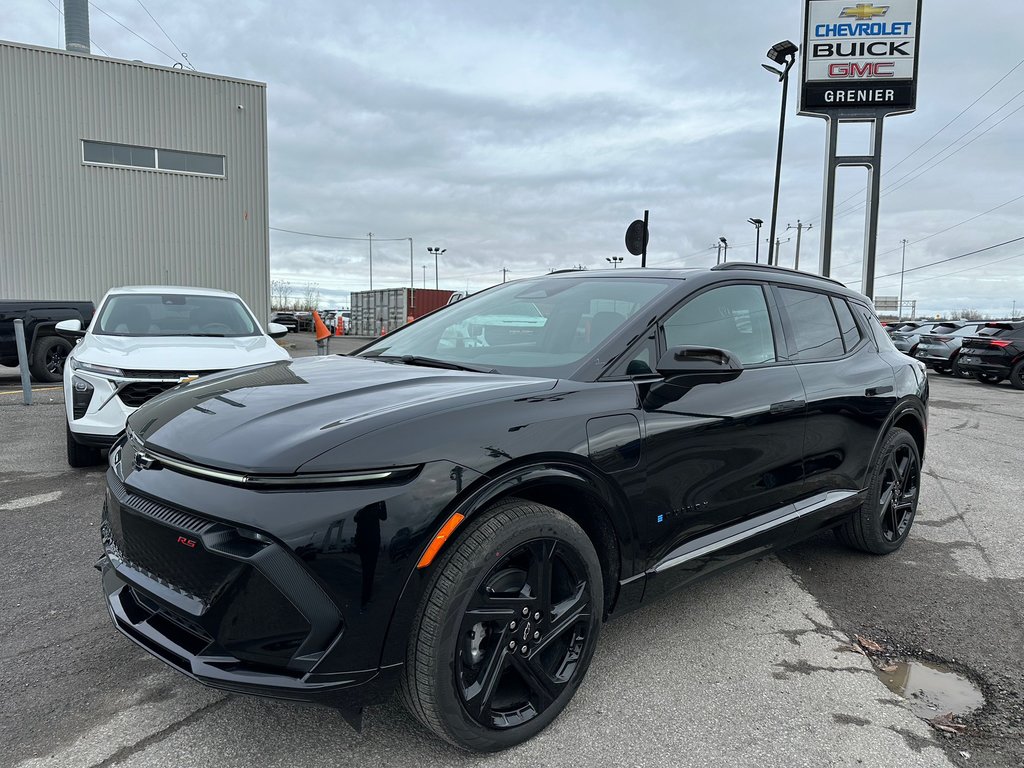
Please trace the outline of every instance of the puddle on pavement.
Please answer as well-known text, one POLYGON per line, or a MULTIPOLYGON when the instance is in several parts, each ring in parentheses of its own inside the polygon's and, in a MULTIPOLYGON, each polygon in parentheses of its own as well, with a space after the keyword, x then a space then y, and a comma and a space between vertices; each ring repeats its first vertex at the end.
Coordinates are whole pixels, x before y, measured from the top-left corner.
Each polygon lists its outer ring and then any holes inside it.
POLYGON ((905 699, 912 712, 918 717, 928 720, 949 712, 959 715, 964 715, 983 706, 985 702, 983 694, 969 679, 939 664, 917 661, 904 662, 894 662, 882 669, 876 669, 876 674, 891 691, 905 699))

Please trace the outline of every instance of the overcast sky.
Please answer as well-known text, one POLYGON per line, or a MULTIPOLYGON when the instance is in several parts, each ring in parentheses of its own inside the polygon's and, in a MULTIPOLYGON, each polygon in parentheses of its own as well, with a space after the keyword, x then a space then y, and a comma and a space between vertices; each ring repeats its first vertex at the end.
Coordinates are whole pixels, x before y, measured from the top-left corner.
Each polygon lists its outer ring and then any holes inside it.
MULTIPOLYGON (((187 0, 103 0, 91 9, 91 37, 109 56, 170 65, 183 50, 198 70, 267 82, 269 118, 270 222, 276 228, 358 238, 374 232, 374 288, 409 285, 409 242, 382 239, 412 237, 415 286, 435 284, 430 245, 446 248, 439 265, 439 287, 476 290, 500 281, 505 266, 511 280, 574 265, 607 268, 606 257, 624 255, 626 265, 640 265, 623 248, 624 229, 647 208, 651 210, 651 266, 705 266, 715 263, 714 241, 728 237, 731 257, 753 260, 755 237, 748 216, 769 220, 781 85, 759 67, 769 46, 785 37, 800 42, 801 1, 733 0, 727 3, 639 0, 572 2, 377 2, 319 1, 216 3, 187 0), (100 12, 100 8, 164 52, 156 50, 100 12)), ((921 145, 1020 62, 1020 8, 1004 0, 924 1, 917 113, 886 121, 881 215, 878 274, 875 295, 898 294, 901 238, 908 239, 907 269, 1024 236, 1024 151, 1021 146, 1024 98, 1024 66, 1020 66, 938 136, 921 145)), ((970 307, 1001 316, 1024 305, 1024 240, 973 256, 907 273, 905 294, 928 313, 970 307)), ((792 80, 779 213, 782 265, 793 265, 797 219, 814 226, 802 235, 801 266, 817 268, 824 154, 824 121, 795 115, 796 76, 792 80)), ((271 273, 296 285, 318 281, 327 306, 347 304, 348 291, 369 287, 368 244, 271 231, 271 273)), ((832 275, 858 288, 863 242, 863 169, 845 170, 836 197, 848 214, 837 219, 832 275)), ((64 45, 60 17, 51 0, 5 0, 0 38, 44 46, 64 45)), ((843 151, 867 152, 867 133, 844 138, 843 151)))

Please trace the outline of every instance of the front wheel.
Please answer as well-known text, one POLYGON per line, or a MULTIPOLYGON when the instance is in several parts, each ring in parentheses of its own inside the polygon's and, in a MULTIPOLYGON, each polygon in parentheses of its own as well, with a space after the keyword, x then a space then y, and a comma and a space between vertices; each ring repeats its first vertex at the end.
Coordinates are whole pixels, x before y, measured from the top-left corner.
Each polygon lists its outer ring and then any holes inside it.
POLYGON ((66 453, 69 466, 73 468, 82 468, 96 465, 101 463, 101 455, 99 449, 78 443, 74 437, 69 425, 66 424, 66 453))
POLYGON ((601 567, 591 539, 570 518, 552 508, 519 499, 508 499, 490 508, 473 521, 436 564, 413 625, 402 683, 403 700, 412 714, 433 733, 460 748, 489 752, 504 749, 528 740, 552 722, 571 700, 585 675, 596 646, 603 613, 603 587, 601 567))
POLYGON ((874 554, 888 554, 900 548, 906 540, 915 517, 920 494, 921 462, 917 444, 911 435, 903 429, 893 428, 885 438, 874 467, 865 503, 839 527, 834 530, 840 541, 849 547, 874 554))

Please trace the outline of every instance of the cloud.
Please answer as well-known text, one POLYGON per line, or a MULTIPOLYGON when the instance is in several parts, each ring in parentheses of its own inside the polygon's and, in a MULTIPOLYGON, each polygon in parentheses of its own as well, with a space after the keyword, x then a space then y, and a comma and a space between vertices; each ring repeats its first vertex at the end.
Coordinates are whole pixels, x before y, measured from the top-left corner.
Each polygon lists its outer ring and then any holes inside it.
MULTIPOLYGON (((800 2, 769 6, 748 0, 725 4, 662 2, 473 3, 321 2, 223 4, 150 1, 147 6, 199 69, 268 82, 271 225, 279 228, 356 237, 374 232, 374 287, 423 284, 433 285, 433 262, 425 246, 446 247, 438 269, 442 287, 479 289, 499 280, 504 266, 515 279, 578 263, 600 268, 609 255, 624 255, 623 234, 630 221, 651 209, 650 263, 675 266, 713 264, 718 236, 729 238, 731 257, 751 259, 755 249, 750 217, 770 218, 780 88, 759 66, 768 47, 779 39, 800 39, 800 2)), ((887 121, 878 275, 898 271, 905 237, 907 267, 917 267, 1023 234, 1024 199, 971 221, 966 220, 1024 193, 1019 173, 1021 112, 969 142, 1024 102, 1024 67, 1016 71, 922 149, 914 151, 1019 61, 1015 13, 1001 2, 983 0, 970 5, 925 3, 918 113, 887 121), (961 57, 965 28, 985 46, 961 57)), ((1024 301, 1024 248, 1012 246, 905 275, 904 292, 929 314, 970 305, 997 315, 1024 301)), ((824 122, 795 116, 795 86, 791 91, 779 216, 782 264, 793 263, 796 219, 812 225, 801 237, 801 265, 817 264, 824 148, 824 122)), ((271 273, 295 282, 316 281, 335 305, 369 284, 369 243, 271 232, 271 273)), ((844 172, 834 247, 835 277, 857 284, 863 247, 863 172, 844 172)), ((5 33, 18 41, 51 46, 57 43, 57 12, 44 2, 13 0, 5 33)), ((93 38, 115 57, 169 63, 168 59, 93 9, 93 38)), ((174 57, 178 52, 134 0, 107 0, 103 8, 174 57)), ((896 295, 899 276, 878 279, 876 294, 896 295)))

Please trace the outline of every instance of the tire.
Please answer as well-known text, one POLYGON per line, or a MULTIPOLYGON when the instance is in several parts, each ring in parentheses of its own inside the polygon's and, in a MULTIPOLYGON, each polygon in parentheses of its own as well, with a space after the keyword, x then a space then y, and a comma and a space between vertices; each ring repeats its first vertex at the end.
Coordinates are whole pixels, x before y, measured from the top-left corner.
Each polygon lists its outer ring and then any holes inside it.
POLYGON ((70 427, 66 423, 66 438, 67 460, 69 465, 73 468, 83 468, 97 465, 101 463, 101 457, 100 450, 94 447, 80 444, 75 439, 70 427))
POLYGON ((952 361, 951 367, 951 371, 954 377, 968 379, 974 377, 974 374, 961 369, 959 363, 959 354, 958 352, 952 361))
POLYGON ((1024 360, 1020 360, 1011 370, 1009 378, 1011 385, 1017 389, 1024 390, 1024 360))
POLYGON ((936 365, 932 367, 936 372, 942 375, 951 375, 952 371, 951 367, 944 365, 936 365))
POLYGON ((872 474, 865 503, 840 526, 835 529, 837 538, 848 547, 881 556, 896 551, 902 546, 910 532, 916 512, 920 495, 921 461, 917 444, 909 433, 899 428, 893 428, 885 437, 872 474), (891 504, 894 496, 899 500, 897 504, 891 504))
POLYGON ((30 359, 29 369, 33 379, 39 382, 62 382, 64 363, 72 348, 71 342, 59 336, 46 336, 36 340, 29 355, 30 359))
POLYGON ((976 380, 983 383, 993 385, 997 385, 1004 381, 1005 377, 984 373, 977 373, 975 376, 976 380))
POLYGON ((434 566, 432 575, 413 623, 401 685, 405 706, 427 729, 456 747, 492 753, 522 743, 548 726, 569 703, 586 674, 598 637, 604 608, 602 570, 592 542, 574 521, 553 508, 519 499, 508 499, 494 505, 472 521, 434 566))

